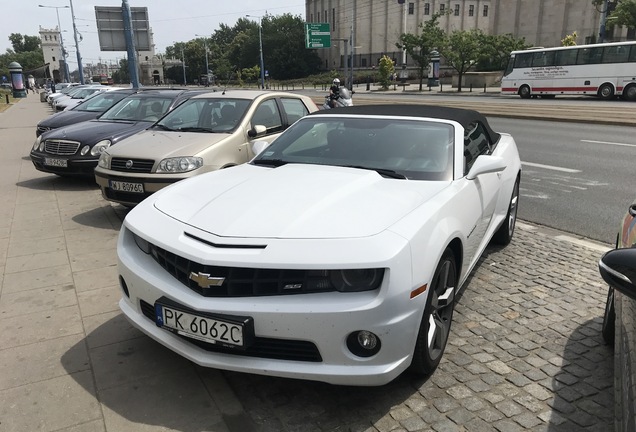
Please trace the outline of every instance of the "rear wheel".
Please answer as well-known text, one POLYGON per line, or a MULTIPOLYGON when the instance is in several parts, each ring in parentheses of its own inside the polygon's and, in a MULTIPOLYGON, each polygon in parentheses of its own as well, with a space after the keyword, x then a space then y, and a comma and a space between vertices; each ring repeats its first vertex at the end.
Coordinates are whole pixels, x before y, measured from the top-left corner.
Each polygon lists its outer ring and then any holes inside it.
POLYGON ((602 327, 602 335, 604 340, 607 345, 614 345, 615 327, 615 318, 614 293, 614 289, 609 286, 605 310, 602 327))
POLYGON ((428 375, 432 373, 439 364, 443 355, 450 331, 454 308, 457 278, 455 259, 451 249, 446 249, 435 271, 429 288, 429 292, 422 320, 419 329, 413 358, 410 369, 417 374, 428 375))
POLYGON ((522 85, 519 89, 518 94, 519 92, 519 96, 523 99, 527 99, 531 97, 531 91, 528 85, 522 85))
POLYGON ((603 99, 612 99, 614 96, 614 89, 612 85, 607 83, 605 83, 599 87, 598 94, 599 97, 603 99))
POLYGON ((493 236, 493 241, 498 244, 503 245, 509 244, 513 236, 516 223, 519 195, 519 188, 520 180, 517 179, 514 186, 506 218, 500 227, 493 236))
POLYGON ((622 94, 622 98, 629 101, 636 101, 636 85, 632 84, 630 85, 629 85, 624 89, 622 94))

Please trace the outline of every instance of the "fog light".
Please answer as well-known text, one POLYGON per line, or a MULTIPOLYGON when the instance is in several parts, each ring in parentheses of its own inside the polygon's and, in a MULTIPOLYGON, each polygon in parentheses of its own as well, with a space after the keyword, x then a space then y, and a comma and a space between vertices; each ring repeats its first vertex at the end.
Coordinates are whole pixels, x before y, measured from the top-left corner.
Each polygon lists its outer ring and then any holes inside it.
POLYGON ((347 338, 347 346, 351 353, 359 357, 370 357, 378 353, 381 347, 380 339, 374 333, 364 330, 351 333, 347 338))

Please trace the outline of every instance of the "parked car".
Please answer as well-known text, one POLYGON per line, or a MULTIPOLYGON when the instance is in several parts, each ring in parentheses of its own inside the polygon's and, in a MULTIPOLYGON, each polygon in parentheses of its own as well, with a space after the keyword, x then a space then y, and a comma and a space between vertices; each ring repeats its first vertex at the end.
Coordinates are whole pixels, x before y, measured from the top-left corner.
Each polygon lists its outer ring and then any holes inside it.
POLYGON ((149 129, 126 140, 119 145, 104 152, 95 171, 96 182, 100 185, 104 198, 129 206, 135 205, 148 196, 166 186, 183 179, 206 172, 245 163, 254 157, 250 144, 255 139, 272 141, 292 123, 318 108, 309 97, 291 93, 235 90, 221 93, 209 93, 191 98, 171 112, 149 129))
POLYGON ((76 175, 92 177, 100 155, 106 148, 148 127, 170 110, 200 91, 177 90, 155 90, 139 92, 121 100, 96 119, 48 131, 37 138, 30 153, 31 160, 37 170, 64 176, 76 175))
POLYGON ((204 367, 349 385, 383 385, 409 368, 417 374, 431 374, 440 362, 449 336, 456 297, 490 240, 507 245, 513 237, 517 212, 521 166, 513 136, 492 131, 485 117, 474 111, 417 105, 354 106, 315 112, 303 117, 267 146, 258 141, 253 144, 258 155, 249 163, 183 180, 152 195, 126 214, 117 248, 122 312, 137 328, 165 346, 204 367))
POLYGON ((98 94, 68 110, 54 114, 46 118, 39 122, 36 128, 36 137, 47 131, 61 127, 94 119, 118 102, 126 97, 138 92, 139 89, 118 89, 98 94))
POLYGON ((71 91, 76 89, 81 84, 77 83, 60 83, 56 84, 55 93, 48 92, 46 97, 46 101, 51 105, 53 101, 57 98, 61 97, 63 95, 67 94, 71 91))
POLYGON ((58 112, 63 111, 67 109, 75 106, 87 98, 97 93, 101 93, 115 88, 109 87, 99 85, 101 86, 90 86, 85 88, 81 88, 74 92, 71 92, 68 94, 55 100, 52 105, 53 109, 58 112))
POLYGON ((616 248, 606 253, 599 262, 599 269, 603 278, 609 285, 602 329, 602 334, 606 342, 614 347, 614 383, 615 431, 620 432, 636 431, 636 355, 636 299, 636 200, 629 208, 621 224, 617 239, 616 248))

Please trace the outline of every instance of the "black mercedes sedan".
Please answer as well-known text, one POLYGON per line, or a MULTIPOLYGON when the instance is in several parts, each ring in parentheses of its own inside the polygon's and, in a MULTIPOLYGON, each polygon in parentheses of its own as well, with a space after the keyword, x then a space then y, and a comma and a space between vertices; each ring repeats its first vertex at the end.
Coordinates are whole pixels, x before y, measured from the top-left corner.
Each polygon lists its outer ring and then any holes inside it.
POLYGON ((101 153, 110 146, 150 126, 166 113, 190 97, 203 92, 195 90, 158 89, 135 93, 121 100, 95 119, 57 128, 44 133, 37 138, 30 153, 31 160, 37 170, 63 176, 81 176, 94 177, 93 171, 97 164, 101 153))

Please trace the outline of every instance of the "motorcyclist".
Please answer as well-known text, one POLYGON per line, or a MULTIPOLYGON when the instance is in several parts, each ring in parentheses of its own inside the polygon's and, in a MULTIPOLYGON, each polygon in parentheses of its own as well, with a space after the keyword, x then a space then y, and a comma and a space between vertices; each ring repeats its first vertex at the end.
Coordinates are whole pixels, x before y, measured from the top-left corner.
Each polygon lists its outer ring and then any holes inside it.
POLYGON ((332 86, 330 87, 329 94, 329 104, 330 108, 336 108, 336 101, 340 96, 340 80, 336 77, 332 82, 332 86))

